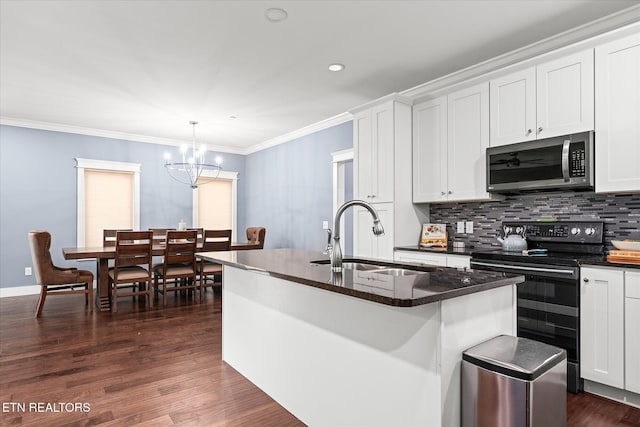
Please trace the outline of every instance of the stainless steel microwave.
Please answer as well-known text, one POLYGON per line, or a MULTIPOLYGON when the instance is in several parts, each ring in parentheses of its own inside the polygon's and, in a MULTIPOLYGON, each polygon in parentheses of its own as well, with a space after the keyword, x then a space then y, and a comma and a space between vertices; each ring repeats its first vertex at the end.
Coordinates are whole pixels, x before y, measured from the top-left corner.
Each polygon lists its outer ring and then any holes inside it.
POLYGON ((594 132, 590 131, 581 133, 488 148, 486 154, 487 192, 510 193, 528 191, 553 190, 590 190, 594 188, 594 132))

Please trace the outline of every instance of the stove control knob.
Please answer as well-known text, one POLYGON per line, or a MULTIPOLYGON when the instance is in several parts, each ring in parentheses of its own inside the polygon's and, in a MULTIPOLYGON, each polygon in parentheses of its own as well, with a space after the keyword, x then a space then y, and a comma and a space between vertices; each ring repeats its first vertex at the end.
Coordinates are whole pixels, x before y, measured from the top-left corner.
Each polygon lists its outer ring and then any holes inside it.
POLYGON ((594 235, 595 233, 595 229, 591 227, 587 227, 585 230, 585 234, 589 236, 594 235))
POLYGON ((574 236, 578 236, 580 234, 581 230, 579 228, 575 227, 571 229, 571 234, 574 236))

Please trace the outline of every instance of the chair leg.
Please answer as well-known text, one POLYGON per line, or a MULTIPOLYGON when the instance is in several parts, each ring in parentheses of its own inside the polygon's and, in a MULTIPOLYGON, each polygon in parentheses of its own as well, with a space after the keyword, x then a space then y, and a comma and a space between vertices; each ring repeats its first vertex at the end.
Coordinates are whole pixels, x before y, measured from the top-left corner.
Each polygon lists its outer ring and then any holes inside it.
POLYGON ((87 297, 89 305, 89 312, 93 314, 93 308, 95 303, 94 299, 94 295, 93 284, 92 282, 88 283, 87 282, 88 293, 87 297))
POLYGON ((42 311, 45 301, 47 293, 47 286, 42 284, 41 288, 41 292, 38 303, 35 317, 37 318, 41 316, 42 311))
POLYGON ((163 277, 162 280, 162 284, 163 302, 163 306, 166 307, 167 303, 166 295, 167 291, 166 277, 163 277))
POLYGON ((112 313, 116 313, 117 311, 117 298, 118 300, 117 291, 117 285, 111 281, 110 285, 110 289, 112 298, 112 313))
POLYGON ((200 303, 202 304, 204 301, 204 286, 205 282, 204 277, 204 272, 203 270, 200 276, 200 303))
POLYGON ((153 300, 154 298, 154 289, 151 281, 148 281, 147 298, 149 300, 149 304, 150 308, 153 308, 154 306, 153 300))

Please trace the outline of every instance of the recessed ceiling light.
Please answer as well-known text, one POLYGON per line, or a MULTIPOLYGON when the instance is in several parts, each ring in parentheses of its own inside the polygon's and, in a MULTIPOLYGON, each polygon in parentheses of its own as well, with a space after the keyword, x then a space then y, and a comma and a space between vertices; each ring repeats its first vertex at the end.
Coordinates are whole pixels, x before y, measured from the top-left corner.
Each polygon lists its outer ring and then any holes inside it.
POLYGON ((268 8, 270 9, 266 9, 265 14, 266 19, 272 22, 281 22, 287 19, 288 15, 286 11, 284 9, 278 8, 268 8))
POLYGON ((328 69, 333 72, 335 72, 342 71, 345 67, 345 65, 338 63, 333 63, 328 66, 328 69))

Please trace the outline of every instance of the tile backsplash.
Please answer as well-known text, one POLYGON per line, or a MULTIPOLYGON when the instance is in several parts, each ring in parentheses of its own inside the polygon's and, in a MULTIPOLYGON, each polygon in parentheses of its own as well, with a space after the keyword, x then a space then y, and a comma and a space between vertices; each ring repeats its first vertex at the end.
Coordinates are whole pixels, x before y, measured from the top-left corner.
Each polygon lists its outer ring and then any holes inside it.
POLYGON ((566 192, 536 193, 507 196, 505 200, 496 202, 478 202, 443 204, 430 204, 430 223, 446 223, 450 247, 452 241, 463 241, 467 247, 478 246, 501 246, 495 239, 499 236, 501 221, 534 220, 540 218, 556 218, 560 220, 599 220, 605 222, 605 238, 608 249, 614 249, 610 242, 611 240, 640 239, 640 194, 618 195, 604 195, 592 193, 566 192), (474 221, 474 229, 472 234, 456 233, 456 221, 474 221))

